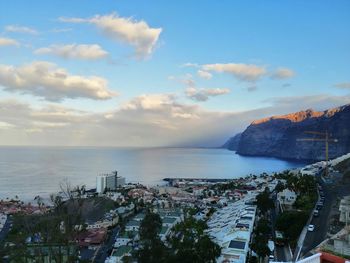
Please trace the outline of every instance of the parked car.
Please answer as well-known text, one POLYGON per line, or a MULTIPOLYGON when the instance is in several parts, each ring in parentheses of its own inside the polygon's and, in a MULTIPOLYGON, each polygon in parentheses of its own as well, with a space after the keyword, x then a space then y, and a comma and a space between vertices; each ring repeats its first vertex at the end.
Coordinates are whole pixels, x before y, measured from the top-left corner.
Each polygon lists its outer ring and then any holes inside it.
POLYGON ((314 218, 315 217, 318 217, 319 215, 319 211, 317 210, 316 209, 313 213, 314 218))
POLYGON ((307 230, 310 232, 313 232, 315 230, 315 226, 311 224, 309 225, 307 230))

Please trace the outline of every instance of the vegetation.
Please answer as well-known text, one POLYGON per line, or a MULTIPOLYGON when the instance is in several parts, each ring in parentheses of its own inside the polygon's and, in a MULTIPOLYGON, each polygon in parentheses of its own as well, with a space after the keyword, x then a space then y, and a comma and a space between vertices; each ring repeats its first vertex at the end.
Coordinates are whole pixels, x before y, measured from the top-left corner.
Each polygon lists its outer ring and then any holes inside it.
POLYGON ((264 214, 266 214, 270 209, 274 208, 274 203, 273 201, 270 197, 270 193, 268 188, 266 188, 263 192, 258 195, 256 199, 257 201, 257 206, 260 211, 264 214))
POLYGON ((141 248, 135 255, 138 261, 142 263, 154 262, 157 263, 169 262, 198 263, 202 262, 207 263, 216 262, 216 258, 221 254, 221 249, 218 245, 211 241, 204 231, 208 227, 204 221, 197 221, 192 217, 187 218, 182 222, 176 225, 173 231, 174 235, 168 239, 167 246, 166 247, 159 238, 158 234, 162 225, 159 215, 151 212, 147 212, 145 217, 140 226, 140 234, 141 248))
POLYGON ((286 211, 280 215, 277 219, 276 224, 276 228, 279 230, 284 232, 286 238, 288 238, 290 242, 291 246, 295 246, 298 238, 309 216, 308 212, 302 211, 286 211))
MULTIPOLYGON (((69 200, 64 202, 61 195, 52 195, 51 200, 54 206, 50 211, 40 215, 31 215, 17 214, 13 216, 13 226, 6 239, 6 244, 2 244, 2 249, 7 253, 1 252, 9 257, 10 262, 42 262, 47 261, 55 263, 62 262, 76 262, 78 258, 78 250, 75 241, 78 234, 82 231, 84 231, 84 227, 78 227, 84 225, 83 215, 84 205, 84 200, 81 196, 85 190, 85 186, 79 187, 71 188, 69 183, 61 184, 61 189, 64 197, 69 200)), ((37 203, 42 206, 41 198, 36 196, 37 203)))
POLYGON ((314 177, 310 175, 292 174, 288 172, 284 172, 276 175, 276 178, 282 179, 286 180, 284 187, 290 189, 294 191, 298 194, 296 201, 293 206, 295 210, 286 211, 279 215, 276 224, 276 228, 284 233, 285 237, 289 240, 291 246, 295 246, 298 238, 308 219, 310 213, 315 205, 317 200, 317 196, 316 181, 314 177))
POLYGON ((269 234, 271 233, 271 229, 269 225, 269 221, 263 218, 261 219, 260 219, 257 225, 254 230, 254 238, 252 243, 251 244, 251 249, 255 251, 260 259, 264 258, 270 254, 271 252, 268 246, 269 234))

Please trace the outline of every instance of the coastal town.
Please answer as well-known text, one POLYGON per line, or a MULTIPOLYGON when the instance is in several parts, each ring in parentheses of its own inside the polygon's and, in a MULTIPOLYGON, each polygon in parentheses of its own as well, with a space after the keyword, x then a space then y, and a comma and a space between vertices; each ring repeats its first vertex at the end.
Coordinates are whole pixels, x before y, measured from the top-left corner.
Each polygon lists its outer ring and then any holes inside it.
POLYGON ((350 156, 346 155, 329 162, 326 175, 326 162, 320 162, 298 169, 269 174, 252 175, 236 179, 207 179, 165 178, 165 185, 148 187, 140 184, 127 183, 125 178, 120 176, 117 171, 96 176, 96 189, 87 189, 83 186, 72 187, 67 183, 61 187, 61 192, 51 196, 51 204, 45 203, 41 197, 37 196, 32 203, 24 203, 17 197, 0 200, 0 237, 2 262, 100 262, 110 263, 125 262, 153 262, 140 259, 140 254, 145 246, 144 234, 145 222, 152 216, 157 216, 160 223, 156 230, 157 239, 167 251, 173 249, 174 244, 187 238, 182 227, 189 223, 194 230, 197 222, 203 223, 203 232, 199 238, 208 238, 213 249, 212 259, 219 263, 270 262, 321 262, 325 260, 332 262, 343 262, 350 257, 349 223, 350 205, 350 189, 348 181, 344 181, 343 172, 337 169, 349 161, 350 156), (59 229, 54 233, 64 237, 60 242, 51 237, 52 233, 45 227, 55 221, 51 227, 59 229), (61 216, 62 210, 65 215, 71 216, 69 225, 68 220, 61 216), (40 222, 30 227, 26 227, 26 222, 40 222), (57 254, 61 259, 57 261, 57 254))

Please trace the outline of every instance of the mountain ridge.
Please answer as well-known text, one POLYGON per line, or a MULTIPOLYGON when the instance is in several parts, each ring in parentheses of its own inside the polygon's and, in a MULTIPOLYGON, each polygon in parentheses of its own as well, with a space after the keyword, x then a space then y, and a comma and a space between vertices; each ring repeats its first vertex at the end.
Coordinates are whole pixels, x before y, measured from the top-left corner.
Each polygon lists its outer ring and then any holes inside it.
POLYGON ((342 106, 322 111, 316 111, 309 109, 283 115, 278 115, 253 121, 239 136, 232 137, 222 146, 230 150, 236 150, 237 153, 242 155, 275 157, 286 159, 309 160, 323 160, 325 155, 325 143, 318 141, 301 141, 298 139, 307 138, 319 138, 319 136, 307 134, 304 132, 309 131, 323 132, 328 131, 332 138, 336 138, 339 142, 330 144, 329 149, 329 154, 330 158, 334 158, 346 153, 350 152, 350 103, 342 106))

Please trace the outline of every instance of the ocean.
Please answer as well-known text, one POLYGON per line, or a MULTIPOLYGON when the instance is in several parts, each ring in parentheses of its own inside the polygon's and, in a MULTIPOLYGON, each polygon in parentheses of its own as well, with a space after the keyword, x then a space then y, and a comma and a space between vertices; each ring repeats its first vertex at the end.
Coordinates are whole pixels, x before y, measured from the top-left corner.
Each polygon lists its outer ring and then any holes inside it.
POLYGON ((87 188, 95 188, 96 175, 117 170, 119 175, 125 177, 127 182, 138 182, 148 185, 155 185, 164 184, 162 179, 168 177, 203 178, 237 178, 251 174, 269 173, 302 166, 306 163, 288 161, 272 158, 240 156, 231 151, 223 149, 183 148, 103 148, 81 147, 7 147, 0 147, 0 198, 3 199, 18 196, 23 200, 30 201, 37 195, 47 197, 52 193, 58 193, 60 183, 66 180, 73 186, 85 184, 87 188))

